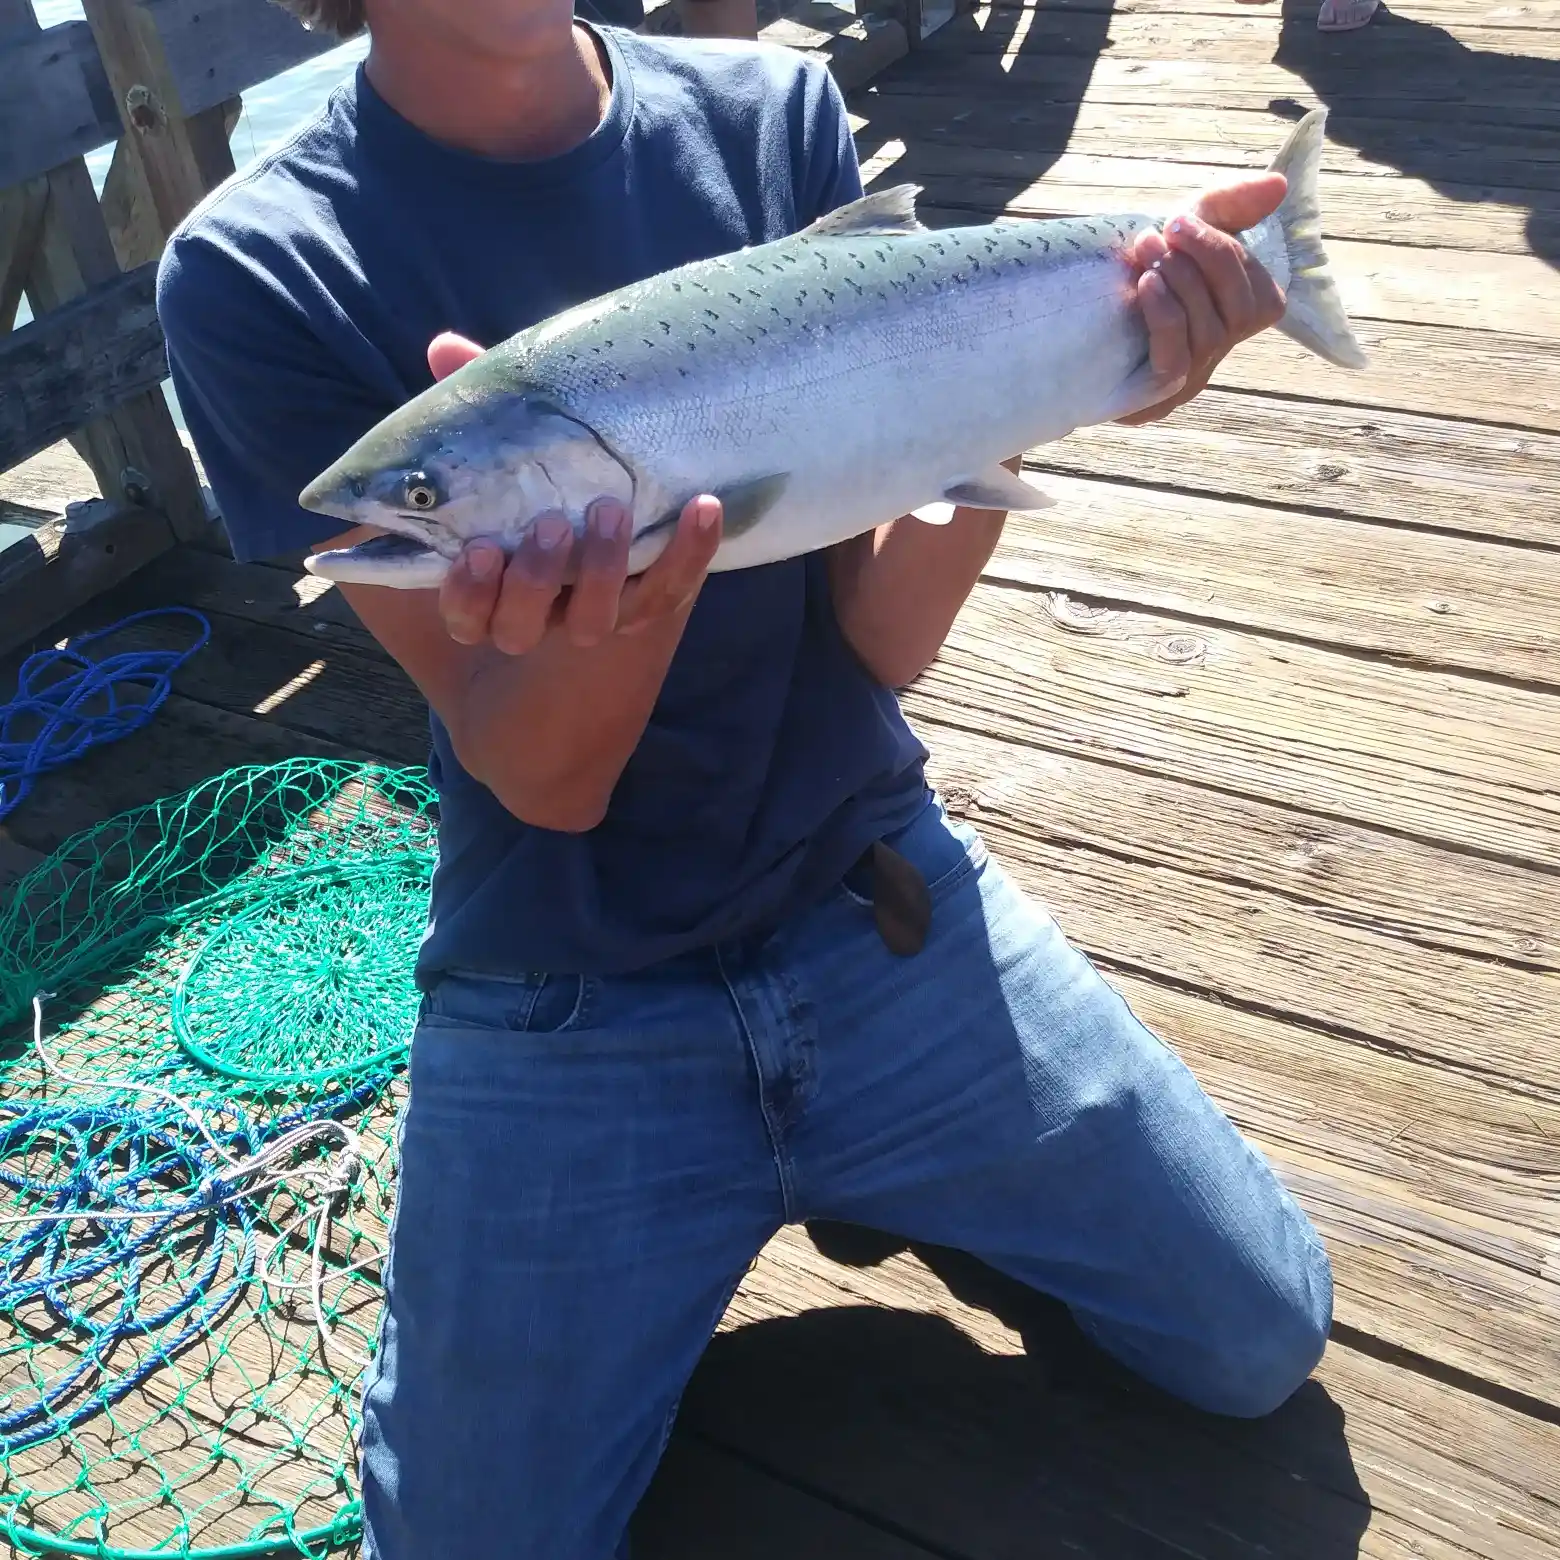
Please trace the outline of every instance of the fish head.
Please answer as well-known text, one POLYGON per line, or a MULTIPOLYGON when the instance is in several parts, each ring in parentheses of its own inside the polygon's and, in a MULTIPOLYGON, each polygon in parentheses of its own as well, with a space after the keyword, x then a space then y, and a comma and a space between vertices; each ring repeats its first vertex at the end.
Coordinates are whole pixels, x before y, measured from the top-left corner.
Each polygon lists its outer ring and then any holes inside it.
POLYGON ((541 395, 523 388, 496 394, 474 393, 460 371, 411 400, 367 432, 299 493, 302 508, 385 533, 355 546, 316 553, 305 563, 310 572, 335 581, 412 588, 435 587, 466 544, 481 536, 512 554, 541 515, 561 513, 581 536, 589 506, 600 497, 614 497, 633 508, 634 475, 587 426, 563 412, 541 395))

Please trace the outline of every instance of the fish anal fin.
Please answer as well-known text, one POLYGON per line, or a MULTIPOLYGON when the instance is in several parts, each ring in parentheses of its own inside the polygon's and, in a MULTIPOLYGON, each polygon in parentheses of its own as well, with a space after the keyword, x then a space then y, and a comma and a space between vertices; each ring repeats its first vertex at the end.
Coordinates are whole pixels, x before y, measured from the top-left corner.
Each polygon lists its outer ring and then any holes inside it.
POLYGON ((872 193, 827 213, 803 230, 804 236, 833 236, 905 234, 926 231, 916 212, 916 200, 921 191, 921 186, 907 183, 872 193))
POLYGON ((988 471, 975 475, 956 478, 943 489, 943 497, 953 504, 971 508, 995 510, 1033 510, 1051 507, 1056 501, 1025 478, 1001 466, 995 466, 988 471))

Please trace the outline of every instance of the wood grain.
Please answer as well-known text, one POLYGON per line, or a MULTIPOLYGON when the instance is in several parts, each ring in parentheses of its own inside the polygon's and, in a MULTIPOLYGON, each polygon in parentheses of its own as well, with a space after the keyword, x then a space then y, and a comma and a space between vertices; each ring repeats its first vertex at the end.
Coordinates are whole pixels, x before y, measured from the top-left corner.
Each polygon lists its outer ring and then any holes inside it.
POLYGON ((1186 782, 1172 773, 1155 773, 992 738, 954 726, 936 701, 912 691, 905 699, 906 712, 931 750, 930 771, 952 807, 984 826, 988 818, 1025 840, 1063 852, 1078 850, 1151 868, 1162 867, 1289 900, 1318 919, 1371 930, 1402 944, 1380 973, 1389 982, 1420 946, 1539 970, 1560 971, 1560 878, 1509 864, 1470 856, 1386 832, 1186 782))
POLYGON ((5 469, 55 444, 85 423, 107 415, 130 397, 156 388, 167 375, 166 356, 155 304, 156 264, 111 278, 0 341, 0 372, 9 392, 0 407, 0 469, 5 469))
MULTIPOLYGON (((1557 563, 1553 552, 1515 549, 1461 536, 1377 526, 1355 520, 1057 475, 1039 475, 1036 482, 1057 501, 1055 508, 1010 516, 986 575, 995 581, 1171 615, 1378 653, 1419 666, 1505 677, 1560 688, 1560 595, 1553 581, 1557 563)), ((1171 478, 1181 463, 1156 465, 1149 451, 1140 474, 1146 480, 1171 478)), ((1037 452, 1044 465, 1057 465, 1065 444, 1037 452)), ((1086 453, 1066 463, 1079 470, 1090 468, 1086 453)))
MULTIPOLYGON (((1035 449, 1029 459, 1037 468, 1184 489, 1271 505, 1293 506, 1531 546, 1560 547, 1560 438, 1532 431, 1505 431, 1443 418, 1334 408, 1214 388, 1158 422, 1134 428, 1108 424, 1078 430, 1063 441, 1035 449)), ((1413 544, 1400 535, 1333 527, 1331 534, 1347 554, 1351 537, 1373 536, 1380 557, 1413 556, 1413 544)), ((1474 549, 1457 557, 1502 556, 1520 573, 1524 562, 1512 549, 1474 549)), ((1541 556, 1529 565, 1546 580, 1551 576, 1541 556)))
POLYGON ((952 723, 1054 750, 1097 755, 1131 767, 1513 861, 1560 869, 1560 793, 1553 784, 1560 760, 1560 705, 1543 693, 1378 662, 1228 628, 1196 627, 1125 609, 1092 614, 1059 611, 1041 594, 982 584, 973 593, 942 655, 917 687, 952 723))
POLYGON ((48 521, 0 553, 0 655, 21 646, 86 602, 122 580, 173 543, 167 516, 160 510, 96 500, 69 517, 48 521))

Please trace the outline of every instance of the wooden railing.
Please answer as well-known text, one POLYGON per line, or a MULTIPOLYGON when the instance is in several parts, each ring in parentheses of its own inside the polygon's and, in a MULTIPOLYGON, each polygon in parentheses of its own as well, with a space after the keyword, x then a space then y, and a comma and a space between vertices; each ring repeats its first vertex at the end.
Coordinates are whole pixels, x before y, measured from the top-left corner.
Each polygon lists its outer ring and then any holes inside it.
POLYGON ((168 367, 153 300, 157 262, 170 231, 199 200, 235 169, 229 142, 245 90, 334 45, 334 39, 309 32, 268 0, 82 0, 87 20, 40 28, 30 0, 0 0, 0 381, 0 473, 68 437, 91 469, 102 498, 50 519, 0 553, 0 654, 15 647, 177 541, 201 540, 211 530, 201 483, 161 390, 168 367), (99 201, 84 156, 112 143, 116 149, 99 201), (11 330, 24 294, 35 318, 11 330))

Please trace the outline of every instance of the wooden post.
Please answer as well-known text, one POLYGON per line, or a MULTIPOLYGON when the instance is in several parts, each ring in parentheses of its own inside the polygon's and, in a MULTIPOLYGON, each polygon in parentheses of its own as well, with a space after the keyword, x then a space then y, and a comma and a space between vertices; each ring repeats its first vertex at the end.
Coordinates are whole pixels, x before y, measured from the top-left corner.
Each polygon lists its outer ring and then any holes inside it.
POLYGON ((119 152, 138 161, 163 243, 183 218, 208 192, 235 170, 227 135, 221 133, 222 105, 217 106, 215 124, 187 120, 152 15, 141 0, 84 0, 83 7, 118 107, 124 130, 119 152))

